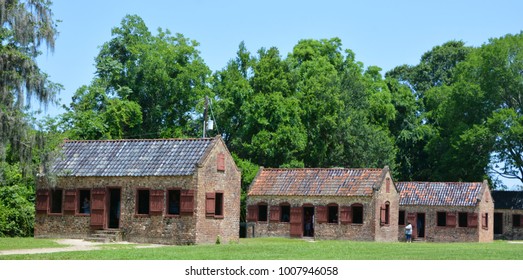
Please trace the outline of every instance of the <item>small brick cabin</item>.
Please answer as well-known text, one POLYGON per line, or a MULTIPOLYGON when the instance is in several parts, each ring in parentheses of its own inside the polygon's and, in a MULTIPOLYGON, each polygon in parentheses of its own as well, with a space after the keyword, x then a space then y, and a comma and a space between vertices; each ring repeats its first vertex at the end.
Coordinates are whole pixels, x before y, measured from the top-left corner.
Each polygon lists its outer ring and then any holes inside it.
POLYGON ((398 230, 400 240, 405 240, 404 228, 409 221, 413 227, 413 238, 438 242, 489 242, 493 240, 493 223, 494 205, 487 181, 470 183, 463 182, 455 183, 431 182, 397 182, 396 186, 400 192, 398 230))
POLYGON ((239 231, 241 175, 221 137, 198 139, 119 140, 111 141, 65 141, 61 148, 61 155, 54 164, 49 174, 40 175, 37 186, 35 228, 34 233, 35 237, 65 238, 86 238, 92 235, 95 230, 112 229, 120 232, 123 240, 142 243, 183 244, 214 243, 219 236, 221 242, 238 241, 239 231))
POLYGON ((495 208, 494 213, 494 237, 497 239, 523 240, 523 191, 492 191, 492 197, 494 201, 495 208))
POLYGON ((398 212, 399 194, 392 181, 388 167, 380 169, 312 168, 290 169, 279 169, 261 168, 251 185, 248 194, 247 205, 248 237, 263 237, 274 236, 289 237, 313 237, 317 239, 334 239, 380 241, 398 241, 398 212))

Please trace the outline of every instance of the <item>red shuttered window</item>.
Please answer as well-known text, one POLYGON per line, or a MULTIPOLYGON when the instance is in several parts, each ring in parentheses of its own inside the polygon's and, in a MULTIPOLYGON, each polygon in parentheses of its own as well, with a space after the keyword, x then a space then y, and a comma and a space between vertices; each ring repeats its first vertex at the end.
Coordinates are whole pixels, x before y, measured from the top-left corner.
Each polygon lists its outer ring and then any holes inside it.
POLYGON ((49 202, 49 190, 45 190, 41 189, 42 190, 37 190, 36 195, 36 202, 35 209, 37 213, 46 213, 48 212, 49 202))
POLYGON ((215 211, 215 198, 216 196, 214 192, 210 193, 206 193, 206 216, 209 217, 214 217, 215 211))
POLYGON ((64 203, 64 214, 74 214, 76 209, 76 190, 65 190, 64 203))
POLYGON ((272 222, 278 222, 280 219, 280 206, 276 205, 272 205, 271 207, 270 205, 270 217, 269 221, 272 222))
POLYGON ((484 229, 488 229, 488 213, 483 213, 482 216, 482 228, 484 229))
POLYGON ((223 153, 219 153, 217 156, 217 171, 221 171, 221 172, 225 171, 225 154, 223 153))
POLYGON ((165 203, 164 202, 164 195, 165 191, 163 190, 151 190, 150 193, 150 214, 155 215, 160 215, 162 214, 165 203))
POLYGON ((449 227, 456 227, 456 213, 454 212, 447 212, 446 216, 446 226, 449 227))
POLYGON ((180 195, 180 209, 181 215, 192 215, 194 211, 194 203, 195 191, 193 190, 181 190, 180 195))
POLYGON ((326 223, 327 221, 328 216, 327 207, 325 206, 317 206, 316 209, 316 222, 319 223, 326 223))
POLYGON ((250 222, 255 222, 257 219, 257 205, 249 205, 247 208, 247 221, 250 222))
POLYGON ((478 226, 478 214, 476 213, 468 213, 468 217, 467 221, 468 225, 466 226, 470 227, 474 227, 474 228, 478 226))
POLYGON ((341 224, 350 224, 352 221, 352 207, 348 206, 344 206, 340 207, 340 220, 341 224))

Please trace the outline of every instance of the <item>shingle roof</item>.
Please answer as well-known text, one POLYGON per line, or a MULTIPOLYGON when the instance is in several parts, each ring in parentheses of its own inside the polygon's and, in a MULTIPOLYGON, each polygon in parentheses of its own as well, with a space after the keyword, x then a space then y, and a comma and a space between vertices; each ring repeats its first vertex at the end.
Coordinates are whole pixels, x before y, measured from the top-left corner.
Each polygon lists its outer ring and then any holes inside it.
POLYGON ((492 191, 492 197, 494 201, 495 208, 498 209, 518 209, 522 210, 523 208, 523 191, 492 191))
POLYGON ((250 196, 263 195, 274 195, 279 196, 283 195, 292 196, 317 196, 321 195, 340 196, 371 196, 375 185, 381 178, 384 169, 355 169, 333 168, 324 169, 320 168, 278 169, 266 169, 262 168, 251 185, 249 193, 250 196))
POLYGON ((396 186, 400 192, 400 205, 416 205, 439 206, 476 206, 483 183, 479 182, 397 182, 396 186))
POLYGON ((194 174, 196 165, 202 158, 213 142, 214 138, 206 138, 202 139, 173 139, 139 140, 81 141, 65 141, 62 147, 61 154, 57 159, 52 167, 51 172, 60 176, 166 176, 189 175, 194 174))

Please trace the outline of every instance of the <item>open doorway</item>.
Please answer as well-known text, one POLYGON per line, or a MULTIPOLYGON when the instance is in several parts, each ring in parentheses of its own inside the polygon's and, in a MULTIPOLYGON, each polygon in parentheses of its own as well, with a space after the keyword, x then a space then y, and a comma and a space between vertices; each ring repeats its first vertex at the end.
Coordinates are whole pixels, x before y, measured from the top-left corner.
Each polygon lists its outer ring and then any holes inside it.
POLYGON ((108 227, 111 228, 119 228, 120 224, 120 200, 121 202, 120 193, 120 189, 118 188, 113 188, 109 189, 109 220, 108 227))
POLYGON ((303 209, 304 229, 303 227, 304 232, 303 236, 306 237, 314 237, 314 207, 310 206, 304 206, 303 209))
POLYGON ((494 213, 494 234, 503 234, 503 213, 494 213))
POLYGON ((417 238, 425 238, 425 213, 417 213, 416 226, 417 234, 417 238))

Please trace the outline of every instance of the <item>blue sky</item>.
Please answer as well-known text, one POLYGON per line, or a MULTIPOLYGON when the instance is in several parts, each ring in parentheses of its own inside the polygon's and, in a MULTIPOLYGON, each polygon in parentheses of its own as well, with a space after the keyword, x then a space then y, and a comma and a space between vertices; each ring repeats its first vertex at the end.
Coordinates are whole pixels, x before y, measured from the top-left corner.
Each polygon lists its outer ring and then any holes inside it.
MULTIPOLYGON (((461 40, 470 46, 480 46, 491 38, 518 33, 523 29, 523 1, 510 0, 484 1, 455 0, 423 1, 386 0, 364 1, 334 1, 330 0, 314 1, 305 0, 297 1, 270 0, 260 1, 222 1, 200 0, 187 1, 165 0, 94 0, 86 1, 54 0, 52 8, 56 20, 60 20, 58 27, 59 34, 54 53, 46 52, 38 59, 41 69, 49 75, 52 81, 62 84, 66 88, 60 93, 61 104, 70 104, 73 93, 81 86, 89 84, 94 76, 94 59, 103 43, 111 40, 111 28, 119 26, 125 14, 136 14, 144 20, 150 30, 154 32, 160 27, 200 42, 199 50, 206 64, 214 71, 222 69, 230 59, 234 58, 240 42, 244 41, 248 50, 254 53, 262 47, 277 47, 284 58, 301 39, 320 39, 338 37, 342 40, 344 49, 351 49, 365 66, 375 65, 381 67, 384 72, 402 64, 417 64, 422 54, 434 47, 450 40, 461 40)), ((61 112, 58 106, 50 106, 45 113, 55 116, 61 112)))

